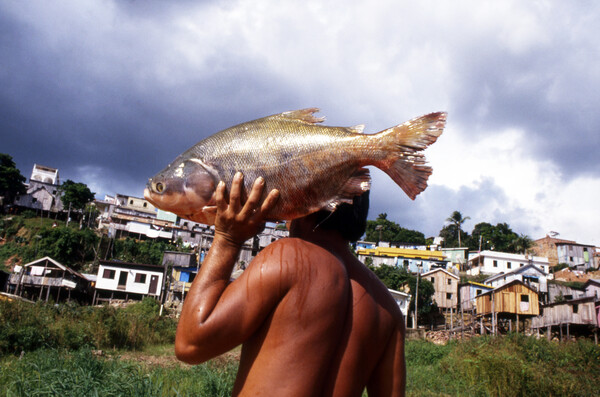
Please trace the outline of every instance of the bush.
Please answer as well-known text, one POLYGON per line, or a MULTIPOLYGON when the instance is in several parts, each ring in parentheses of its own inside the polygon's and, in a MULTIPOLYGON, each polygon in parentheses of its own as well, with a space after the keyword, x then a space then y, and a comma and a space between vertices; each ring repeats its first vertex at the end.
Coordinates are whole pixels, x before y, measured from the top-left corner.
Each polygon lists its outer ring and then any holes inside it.
POLYGON ((42 347, 76 349, 91 347, 98 349, 118 348, 131 349, 139 349, 148 344, 173 343, 175 335, 176 324, 173 319, 159 315, 159 305, 154 299, 146 298, 142 302, 131 305, 124 309, 120 309, 108 306, 98 307, 81 306, 71 303, 57 305, 40 302, 33 305, 25 302, 14 302, 0 301, 0 355, 18 354, 22 351, 33 351, 42 347))

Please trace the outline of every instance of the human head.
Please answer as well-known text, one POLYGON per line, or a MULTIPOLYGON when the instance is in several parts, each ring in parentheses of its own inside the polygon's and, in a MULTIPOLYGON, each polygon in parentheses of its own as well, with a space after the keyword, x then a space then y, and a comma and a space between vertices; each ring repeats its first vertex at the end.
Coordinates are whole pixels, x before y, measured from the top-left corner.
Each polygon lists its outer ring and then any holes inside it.
POLYGON ((315 217, 315 223, 319 229, 326 230, 334 230, 340 233, 343 238, 351 242, 357 241, 364 233, 366 229, 367 220, 369 205, 369 191, 365 191, 362 195, 353 197, 353 204, 341 203, 334 212, 322 210, 310 215, 315 217))

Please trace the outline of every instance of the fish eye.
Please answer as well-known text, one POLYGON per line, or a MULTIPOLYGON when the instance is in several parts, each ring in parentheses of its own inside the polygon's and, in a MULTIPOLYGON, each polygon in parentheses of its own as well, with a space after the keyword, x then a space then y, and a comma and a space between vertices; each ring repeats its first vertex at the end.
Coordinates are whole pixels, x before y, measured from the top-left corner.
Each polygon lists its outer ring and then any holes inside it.
POLYGON ((157 183, 155 183, 155 191, 158 193, 162 193, 164 190, 164 184, 159 182, 157 183))

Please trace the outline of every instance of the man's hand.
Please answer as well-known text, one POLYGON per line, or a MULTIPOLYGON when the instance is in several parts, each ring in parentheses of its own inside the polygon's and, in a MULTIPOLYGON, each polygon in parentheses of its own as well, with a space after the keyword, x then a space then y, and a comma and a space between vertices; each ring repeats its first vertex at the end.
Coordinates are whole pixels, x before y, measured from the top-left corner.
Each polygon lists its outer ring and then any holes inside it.
POLYGON ((247 240, 264 229, 265 224, 265 220, 271 210, 275 205, 279 197, 279 191, 276 189, 271 190, 261 205, 260 200, 264 191, 265 182, 262 177, 257 178, 245 203, 242 202, 243 188, 243 176, 241 172, 237 172, 234 177, 232 183, 231 192, 227 201, 227 193, 225 183, 221 181, 218 185, 216 191, 216 197, 217 213, 215 221, 215 234, 221 236, 230 243, 239 247, 247 240))

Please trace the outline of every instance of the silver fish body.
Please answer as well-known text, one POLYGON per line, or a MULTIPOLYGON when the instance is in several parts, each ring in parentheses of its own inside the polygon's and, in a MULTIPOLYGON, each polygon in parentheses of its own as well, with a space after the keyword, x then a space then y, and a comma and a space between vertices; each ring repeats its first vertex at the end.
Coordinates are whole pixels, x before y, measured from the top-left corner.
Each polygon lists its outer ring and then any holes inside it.
POLYGON ((230 187, 234 174, 240 170, 244 175, 246 193, 256 178, 261 176, 266 180, 265 193, 276 187, 280 192, 278 203, 271 213, 271 220, 287 220, 297 218, 322 209, 334 210, 339 203, 348 202, 370 188, 370 175, 365 166, 373 165, 383 170, 413 199, 427 187, 426 181, 432 171, 426 164, 422 151, 439 137, 445 125, 446 113, 433 113, 374 134, 363 134, 361 127, 335 127, 319 125, 324 120, 313 116, 319 109, 312 108, 278 114, 240 124, 217 133, 201 141, 179 156, 162 171, 149 180, 144 196, 157 207, 191 220, 207 224, 214 224, 216 186, 221 179, 230 187))

